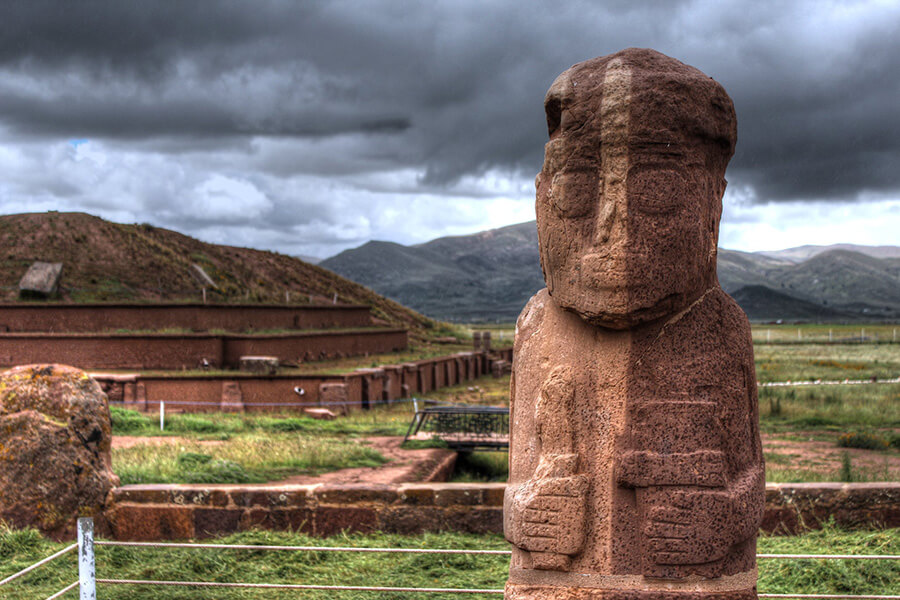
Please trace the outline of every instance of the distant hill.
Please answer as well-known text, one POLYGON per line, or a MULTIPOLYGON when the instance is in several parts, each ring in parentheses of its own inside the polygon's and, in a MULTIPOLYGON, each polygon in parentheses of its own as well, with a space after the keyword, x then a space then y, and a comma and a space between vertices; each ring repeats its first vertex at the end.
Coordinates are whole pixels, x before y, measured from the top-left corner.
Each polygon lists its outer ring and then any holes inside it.
POLYGON ((731 295, 752 321, 775 321, 780 319, 787 321, 832 321, 852 319, 853 315, 831 309, 827 307, 793 297, 761 285, 749 285, 732 292, 731 295))
POLYGON ((873 246, 850 244, 836 244, 828 246, 807 245, 774 251, 762 251, 755 253, 757 254, 793 262, 802 262, 824 252, 835 250, 845 250, 862 254, 876 258, 900 258, 900 246, 873 246))
MULTIPOLYGON (((439 238, 423 244, 408 246, 387 242, 372 242, 321 261, 321 265, 432 317, 456 321, 513 321, 530 296, 544 285, 539 262, 536 226, 534 221, 465 236, 439 238)), ((722 287, 737 298, 753 320, 831 320, 900 318, 900 247, 888 246, 872 247, 841 244, 832 247, 810 246, 775 252, 751 253, 719 249, 718 274, 722 287)))
POLYGON ((458 321, 510 321, 520 311, 529 297, 544 285, 539 263, 536 230, 533 222, 520 224, 470 235, 441 238, 420 245, 406 246, 389 242, 371 242, 322 261, 321 266, 374 289, 392 299, 404 298, 418 306, 418 310, 430 315, 441 315, 440 319, 458 321))
POLYGON ((218 286, 218 291, 208 290, 209 301, 216 302, 284 303, 288 292, 290 302, 332 303, 336 294, 338 302, 370 305, 373 315, 385 322, 421 331, 435 327, 433 321, 352 281, 293 257, 266 251, 205 243, 176 232, 148 225, 129 225, 113 223, 88 214, 51 212, 0 216, 0 278, 3 301, 16 300, 18 281, 33 261, 62 262, 61 300, 70 302, 89 301, 175 301, 200 299, 200 286, 190 272, 192 264, 199 264, 218 286))

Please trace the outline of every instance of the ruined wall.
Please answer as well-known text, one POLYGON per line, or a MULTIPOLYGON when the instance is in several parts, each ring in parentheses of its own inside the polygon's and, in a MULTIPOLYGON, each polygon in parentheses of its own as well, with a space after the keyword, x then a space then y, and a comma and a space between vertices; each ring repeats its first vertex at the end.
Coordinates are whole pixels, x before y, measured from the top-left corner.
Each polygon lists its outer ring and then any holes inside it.
MULTIPOLYGON (((293 485, 274 488, 262 486, 136 485, 115 488, 104 527, 115 539, 145 541, 200 538, 246 530, 255 527, 279 530, 293 529, 319 536, 332 535, 344 530, 366 532, 375 530, 403 534, 416 534, 427 531, 455 531, 477 533, 501 533, 505 484, 467 484, 426 483, 422 484, 397 484, 293 485)), ((900 483, 852 484, 767 484, 763 531, 794 532, 798 528, 783 528, 783 522, 803 523, 815 528, 832 516, 840 526, 900 527, 900 483)))
POLYGON ((406 330, 400 329, 375 328, 348 332, 328 331, 265 336, 237 335, 224 337, 224 365, 237 365, 240 357, 248 355, 266 355, 277 356, 284 362, 303 362, 321 360, 338 357, 385 353, 403 350, 408 347, 408 335, 406 330))
POLYGON ((241 355, 275 355, 283 362, 299 362, 357 355, 386 353, 405 349, 408 344, 408 333, 401 329, 374 328, 365 330, 312 332, 272 335, 151 334, 76 334, 12 333, 0 334, 0 366, 41 363, 59 363, 73 365, 85 369, 142 369, 149 370, 196 369, 205 358, 213 367, 236 367, 241 355))
POLYGON ((368 306, 353 305, 291 306, 171 304, 29 304, 0 304, 0 332, 98 332, 122 330, 143 331, 166 329, 245 331, 276 329, 313 329, 361 327, 372 325, 368 306))
POLYGON ((448 385, 455 385, 476 379, 486 372, 481 368, 483 355, 467 352, 449 356, 432 358, 400 365, 389 365, 372 369, 360 369, 344 375, 280 375, 262 376, 238 373, 226 375, 165 375, 149 376, 141 374, 94 374, 112 403, 124 403, 126 408, 157 411, 161 402, 165 402, 168 410, 191 412, 212 412, 240 408, 250 411, 282 412, 322 403, 327 407, 335 407, 331 402, 348 402, 351 408, 362 408, 379 403, 423 394, 435 389, 432 385, 434 372, 450 370, 451 375, 443 377, 448 385), (339 401, 323 392, 323 385, 344 385, 339 401), (421 388, 420 381, 425 381, 429 387, 425 393, 421 388), (293 391, 296 387, 304 390, 302 397, 293 391), (269 406, 274 403, 290 406, 269 406))

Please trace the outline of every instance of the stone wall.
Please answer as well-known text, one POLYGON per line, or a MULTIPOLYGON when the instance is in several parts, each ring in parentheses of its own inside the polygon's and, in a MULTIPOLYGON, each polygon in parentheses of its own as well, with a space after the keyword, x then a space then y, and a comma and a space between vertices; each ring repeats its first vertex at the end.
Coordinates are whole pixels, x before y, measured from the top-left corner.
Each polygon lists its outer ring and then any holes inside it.
POLYGON ((277 412, 322 404, 329 408, 334 401, 347 402, 352 407, 362 408, 376 404, 429 393, 435 389, 435 380, 445 386, 452 386, 474 380, 491 371, 491 361, 509 360, 510 349, 492 354, 467 352, 397 365, 390 365, 338 375, 259 375, 245 374, 181 376, 177 375, 107 374, 96 373, 92 376, 99 381, 113 403, 124 403, 126 408, 157 411, 161 402, 166 402, 168 409, 189 412, 208 412, 234 408, 236 394, 243 410, 277 412), (336 386, 343 386, 338 400, 329 396, 322 386, 336 386), (287 407, 269 406, 273 403, 291 404, 287 407), (295 392, 295 387, 303 390, 302 397, 295 392))
MULTIPOLYGON (((341 531, 382 531, 405 534, 447 530, 476 533, 501 533, 504 484, 483 484, 416 483, 388 485, 365 484, 268 486, 135 485, 115 488, 103 527, 114 539, 151 541, 155 540, 200 538, 257 528, 281 530, 292 529, 319 536, 333 535, 341 531)), ((855 527, 900 527, 900 483, 852 484, 771 484, 767 485, 764 530, 779 533, 794 533, 800 530, 800 523, 813 528, 832 517, 837 525, 855 527)))
POLYGON ((0 366, 43 363, 69 364, 84 369, 138 369, 163 370, 196 369, 204 359, 214 367, 237 367, 241 355, 275 355, 283 362, 301 362, 357 355, 385 353, 407 349, 408 333, 404 329, 370 328, 353 330, 306 332, 273 335, 153 334, 0 333, 0 366))
POLYGON ((372 324, 368 305, 311 305, 307 306, 170 304, 96 304, 25 303, 21 304, 0 304, 0 332, 98 332, 122 330, 147 331, 166 329, 182 329, 194 331, 207 331, 217 329, 233 332, 278 329, 316 329, 364 327, 372 324))

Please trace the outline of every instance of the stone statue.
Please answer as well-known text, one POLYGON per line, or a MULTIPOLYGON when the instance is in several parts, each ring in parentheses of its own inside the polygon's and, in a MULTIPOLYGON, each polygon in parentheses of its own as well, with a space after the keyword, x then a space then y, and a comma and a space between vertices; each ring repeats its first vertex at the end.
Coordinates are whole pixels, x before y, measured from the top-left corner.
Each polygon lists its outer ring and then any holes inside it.
POLYGON ((557 78, 544 99, 550 135, 543 168, 536 180, 536 208, 541 260, 547 288, 530 299, 517 324, 511 392, 510 477, 505 499, 504 529, 513 547, 507 600, 582 598, 756 598, 755 542, 764 502, 764 466, 759 435, 756 384, 749 324, 742 310, 719 286, 716 274, 717 241, 726 166, 735 149, 736 120, 732 102, 721 86, 698 70, 650 49, 630 49, 575 65, 557 78))

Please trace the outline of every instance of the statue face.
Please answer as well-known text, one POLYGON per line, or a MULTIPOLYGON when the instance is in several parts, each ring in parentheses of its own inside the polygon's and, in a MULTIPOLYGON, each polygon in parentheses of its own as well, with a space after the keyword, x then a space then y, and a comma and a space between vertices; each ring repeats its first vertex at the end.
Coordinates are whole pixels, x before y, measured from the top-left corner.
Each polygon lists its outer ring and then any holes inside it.
POLYGON ((724 190, 723 169, 709 167, 707 143, 703 139, 692 140, 676 128, 666 128, 658 107, 632 94, 632 73, 619 61, 614 60, 586 75, 570 69, 559 77, 549 91, 545 103, 551 140, 546 144, 544 167, 536 179, 538 227, 542 265, 549 291, 556 302, 593 323, 620 329, 680 311, 715 282, 715 258, 720 201, 724 190), (634 106, 638 100, 650 106, 634 106))

